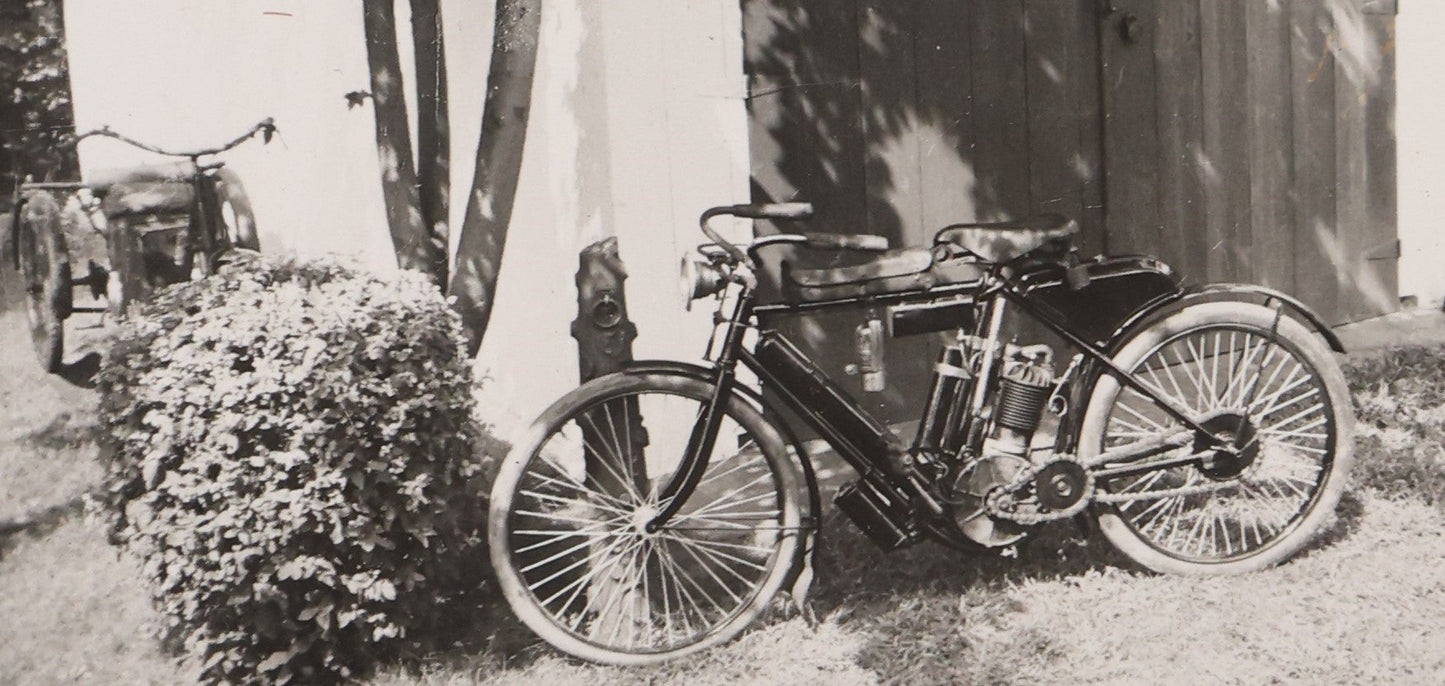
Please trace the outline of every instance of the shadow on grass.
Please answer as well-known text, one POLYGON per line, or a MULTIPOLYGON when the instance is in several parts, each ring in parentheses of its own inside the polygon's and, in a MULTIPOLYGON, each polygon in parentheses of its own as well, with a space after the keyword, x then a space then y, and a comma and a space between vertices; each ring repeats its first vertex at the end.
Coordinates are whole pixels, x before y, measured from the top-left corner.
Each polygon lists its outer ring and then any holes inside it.
MULTIPOLYGON (((820 615, 835 614, 867 636, 858 664, 877 673, 884 683, 1022 683, 1030 678, 1010 655, 980 655, 972 649, 971 633, 980 625, 993 623, 1023 609, 1005 591, 1027 580, 1063 578, 1127 564, 1112 548, 1092 540, 1075 520, 1046 524, 1014 549, 1017 555, 961 552, 932 542, 889 553, 878 549, 844 518, 835 514, 827 518, 818 569, 818 590, 814 602, 820 615)), ((1048 635, 1019 635, 1010 649, 1033 660, 1056 651, 1048 635)))
POLYGON ((83 514, 85 507, 85 496, 78 496, 66 502, 41 509, 11 520, 0 520, 0 560, 4 559, 19 541, 22 536, 27 536, 33 539, 40 539, 45 537, 75 516, 83 514))
POLYGON ((1298 556, 1311 555, 1328 548, 1354 535, 1363 521, 1365 512, 1365 503, 1356 493, 1346 491, 1342 496, 1335 513, 1335 519, 1329 527, 1321 531, 1299 552, 1298 556))
MULTIPOLYGON (((857 662, 878 674, 883 683, 1033 683, 1038 675, 1030 671, 1061 655, 1054 633, 1012 627, 1008 616, 1028 610, 1008 591, 1027 582, 1075 577, 1116 568, 1133 572, 1142 570, 1078 520, 1045 525, 1017 546, 1017 557, 959 552, 930 543, 891 553, 881 552, 841 517, 832 516, 826 524, 827 543, 819 564, 819 592, 815 601, 820 614, 835 613, 868 637, 857 662), (1001 649, 994 641, 982 648, 976 638, 994 631, 1009 631, 1010 637, 1001 649)), ((1356 494, 1344 493, 1331 526, 1320 533, 1300 554, 1313 554, 1354 535, 1363 519, 1365 504, 1356 494)))
POLYGON ((61 378, 71 384, 81 388, 92 389, 96 387, 96 376, 99 371, 102 359, 101 353, 89 352, 77 359, 63 364, 61 368, 56 374, 61 378))
POLYGON ((24 445, 30 448, 45 451, 75 450, 84 446, 95 444, 99 438, 101 429, 93 416, 78 416, 71 412, 60 412, 44 426, 25 435, 21 440, 24 445))

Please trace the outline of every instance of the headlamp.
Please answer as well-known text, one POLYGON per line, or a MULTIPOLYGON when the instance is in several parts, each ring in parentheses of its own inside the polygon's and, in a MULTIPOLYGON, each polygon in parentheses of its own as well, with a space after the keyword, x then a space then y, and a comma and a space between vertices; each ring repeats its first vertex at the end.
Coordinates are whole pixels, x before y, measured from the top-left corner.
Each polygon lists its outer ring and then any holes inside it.
POLYGON ((697 253, 690 252, 682 256, 679 286, 685 309, 690 311, 693 300, 713 295, 723 290, 727 283, 726 274, 720 266, 707 258, 697 253))

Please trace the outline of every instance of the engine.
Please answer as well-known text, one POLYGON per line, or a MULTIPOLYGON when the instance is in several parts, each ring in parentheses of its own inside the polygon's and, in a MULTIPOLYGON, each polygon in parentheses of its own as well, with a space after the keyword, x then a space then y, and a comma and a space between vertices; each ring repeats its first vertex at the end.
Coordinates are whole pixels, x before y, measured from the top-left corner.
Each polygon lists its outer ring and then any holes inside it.
POLYGON ((1020 346, 1009 345, 1004 352, 1000 369, 990 381, 996 390, 979 416, 970 416, 969 409, 976 389, 977 347, 967 339, 943 349, 935 366, 934 380, 914 444, 914 453, 923 457, 933 455, 950 466, 944 490, 960 532, 975 542, 988 547, 1008 546, 1021 538, 1026 528, 1014 522, 988 516, 987 500, 997 487, 1010 485, 1034 468, 1036 456, 1046 462, 1053 452, 1041 450, 1037 456, 1031 445, 1040 427, 1044 411, 1058 383, 1054 375, 1053 350, 1047 345, 1020 346), (982 436, 981 449, 973 456, 962 448, 978 444, 982 436))

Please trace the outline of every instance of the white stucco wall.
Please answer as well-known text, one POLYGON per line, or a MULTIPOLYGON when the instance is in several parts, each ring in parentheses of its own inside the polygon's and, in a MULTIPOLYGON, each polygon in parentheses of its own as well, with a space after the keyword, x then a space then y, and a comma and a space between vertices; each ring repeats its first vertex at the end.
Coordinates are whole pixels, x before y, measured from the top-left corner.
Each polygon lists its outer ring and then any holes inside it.
POLYGON ((1397 129, 1399 157, 1399 202, 1402 257, 1400 264, 1400 290, 1402 296, 1415 295, 1422 305, 1438 307, 1445 296, 1445 207, 1445 127, 1441 126, 1445 103, 1445 90, 1440 87, 1440 71, 1445 62, 1445 43, 1439 39, 1445 28, 1445 3, 1438 0, 1400 0, 1396 40, 1398 63, 1398 96, 1397 129))
MULTIPOLYGON (((488 415, 504 435, 530 419, 577 382, 576 347, 568 332, 576 311, 573 281, 579 249, 602 236, 617 235, 629 270, 628 305, 640 335, 634 346, 638 357, 697 358, 710 325, 707 313, 684 314, 674 293, 677 259, 699 240, 694 218, 709 205, 747 201, 748 169, 739 7, 734 0, 548 0, 545 10, 530 126, 516 207, 501 272, 497 305, 478 363, 488 415)), ((249 145, 225 157, 252 194, 265 250, 302 254, 350 253, 378 270, 396 266, 384 221, 370 105, 348 110, 343 93, 369 89, 359 3, 351 0, 67 0, 66 22, 78 127, 107 125, 138 138, 172 146, 200 145, 228 138, 266 115, 276 118, 282 136, 269 146, 249 145)), ((443 0, 448 57, 452 133, 453 239, 459 230, 477 143, 493 16, 488 2, 443 0)), ((83 143, 80 160, 85 171, 140 162, 147 156, 109 141, 83 143)), ((407 2, 397 4, 403 63, 409 69, 407 2)))

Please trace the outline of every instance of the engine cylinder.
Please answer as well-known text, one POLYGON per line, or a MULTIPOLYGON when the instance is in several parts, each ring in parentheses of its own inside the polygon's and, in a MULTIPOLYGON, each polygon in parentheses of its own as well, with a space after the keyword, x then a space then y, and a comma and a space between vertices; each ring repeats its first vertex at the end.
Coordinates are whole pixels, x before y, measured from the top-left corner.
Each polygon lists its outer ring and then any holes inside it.
POLYGON ((1042 413, 1052 392, 1053 381, 1052 364, 1045 358, 1034 360, 1020 360, 1006 368, 1000 381, 995 417, 994 448, 1014 455, 1027 455, 1032 438, 1040 423, 1042 413))
POLYGON ((998 425, 1031 437, 1038 427, 1041 415, 1051 393, 1051 384, 1035 385, 1027 381, 1004 377, 1001 381, 997 421, 998 425))

